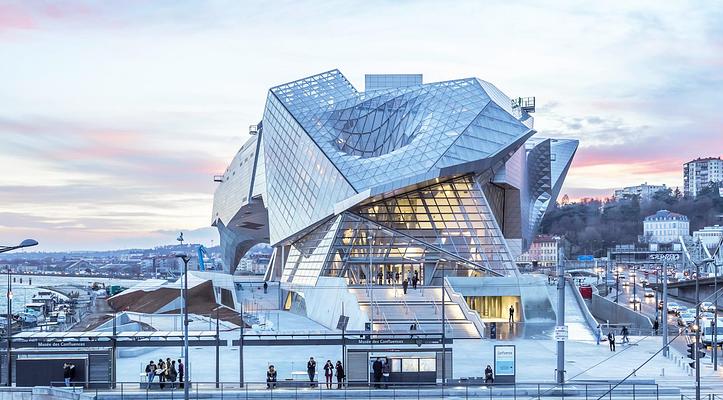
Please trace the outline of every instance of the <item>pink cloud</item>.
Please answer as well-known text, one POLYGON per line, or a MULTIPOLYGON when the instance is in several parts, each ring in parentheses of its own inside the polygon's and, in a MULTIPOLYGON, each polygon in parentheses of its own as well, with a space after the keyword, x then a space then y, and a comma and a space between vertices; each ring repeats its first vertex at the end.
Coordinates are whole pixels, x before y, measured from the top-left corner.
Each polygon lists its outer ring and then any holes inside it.
POLYGON ((23 9, 23 8, 8 4, 0 4, 0 31, 12 29, 30 29, 35 28, 36 24, 30 13, 23 9))

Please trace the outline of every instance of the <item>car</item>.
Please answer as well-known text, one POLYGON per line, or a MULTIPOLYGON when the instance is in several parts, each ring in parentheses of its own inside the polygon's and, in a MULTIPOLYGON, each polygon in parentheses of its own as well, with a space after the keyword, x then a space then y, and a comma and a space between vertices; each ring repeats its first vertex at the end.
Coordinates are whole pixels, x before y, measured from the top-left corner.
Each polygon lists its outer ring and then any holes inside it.
POLYGON ((690 311, 688 307, 684 306, 679 306, 677 311, 676 312, 676 313, 679 317, 680 315, 689 311, 690 311))
POLYGON ((622 282, 622 286, 626 287, 629 286, 630 286, 630 282, 626 280, 622 282))
POLYGON ((675 314, 681 306, 678 303, 674 302, 668 302, 667 305, 667 312, 675 314))
POLYGON ((644 287, 648 286, 649 282, 648 280, 643 278, 644 279, 640 279, 640 282, 639 280, 641 286, 644 287))
POLYGON ((655 293, 652 288, 648 287, 647 286, 644 290, 644 297, 655 297, 655 293))
POLYGON ((712 320, 716 317, 715 316, 713 312, 703 312, 700 314, 700 318, 703 319, 712 320))
POLYGON ((629 297, 628 301, 632 304, 635 303, 640 303, 641 301, 640 297, 636 295, 634 296, 629 297))
POLYGON ((712 312, 714 312, 716 308, 714 304, 711 302, 702 302, 700 306, 701 311, 712 312))
POLYGON ((681 326, 687 326, 692 325, 695 321, 695 313, 694 313, 690 311, 686 311, 686 312, 681 313, 678 319, 678 324, 681 326))

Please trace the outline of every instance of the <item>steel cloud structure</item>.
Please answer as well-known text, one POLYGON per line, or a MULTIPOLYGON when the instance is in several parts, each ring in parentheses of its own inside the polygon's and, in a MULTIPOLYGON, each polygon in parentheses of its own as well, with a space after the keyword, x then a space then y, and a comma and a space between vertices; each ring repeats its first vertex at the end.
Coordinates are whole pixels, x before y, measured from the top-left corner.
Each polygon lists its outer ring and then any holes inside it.
POLYGON ((213 223, 219 230, 226 271, 233 273, 241 257, 253 244, 266 242, 275 247, 267 279, 279 280, 288 288, 314 287, 320 277, 342 278, 351 286, 382 274, 415 271, 426 285, 440 281, 439 270, 452 277, 518 276, 513 258, 528 247, 547 208, 557 197, 578 145, 577 140, 537 138, 530 112, 535 111, 522 99, 512 100, 491 84, 476 77, 423 84, 421 75, 367 75, 365 92, 358 91, 337 69, 270 88, 261 122, 251 128, 252 137, 243 145, 219 181, 214 198, 213 223))

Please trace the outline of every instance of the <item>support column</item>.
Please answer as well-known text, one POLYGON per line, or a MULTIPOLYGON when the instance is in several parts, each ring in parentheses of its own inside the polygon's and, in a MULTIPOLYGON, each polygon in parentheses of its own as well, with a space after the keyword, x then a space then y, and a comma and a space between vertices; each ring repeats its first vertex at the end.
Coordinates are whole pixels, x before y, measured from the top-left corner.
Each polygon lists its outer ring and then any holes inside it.
MULTIPOLYGON (((560 262, 557 267, 558 285, 558 301, 556 326, 564 326, 565 322, 564 311, 565 299, 565 295, 564 291, 565 289, 564 268, 562 262, 560 262)), ((556 381, 559 384, 563 384, 565 379, 564 362, 564 341, 557 341, 557 358, 556 381)))

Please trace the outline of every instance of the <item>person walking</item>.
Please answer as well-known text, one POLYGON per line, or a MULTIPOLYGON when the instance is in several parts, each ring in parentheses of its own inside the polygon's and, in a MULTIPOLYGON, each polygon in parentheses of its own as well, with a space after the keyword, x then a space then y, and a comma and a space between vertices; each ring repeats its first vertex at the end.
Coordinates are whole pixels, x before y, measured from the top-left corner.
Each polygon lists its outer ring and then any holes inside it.
POLYGON ((184 383, 185 365, 183 364, 181 359, 178 359, 178 370, 179 382, 179 386, 180 388, 184 388, 184 383))
POLYGON ((484 372, 485 372, 485 384, 493 384, 494 382, 494 378, 493 371, 490 365, 487 365, 484 372))
POLYGON ((335 368, 331 360, 327 360, 323 368, 325 372, 325 381, 327 389, 331 389, 332 388, 332 384, 334 372, 335 368))
POLYGON ((513 323, 514 321, 514 316, 515 310, 513 305, 510 305, 509 310, 509 323, 513 323))
POLYGON ((395 274, 395 283, 399 285, 400 275, 399 271, 396 271, 395 274))
POLYGON ((615 346, 615 336, 613 331, 611 330, 608 334, 607 336, 609 344, 610 351, 616 351, 615 346))
POLYGON ((266 373, 266 377, 267 389, 276 388, 277 376, 277 372, 275 369, 274 365, 270 365, 266 373))
POLYGON ((414 271, 413 278, 412 277, 413 289, 417 290, 417 285, 419 281, 419 279, 417 271, 414 271))
POLYGON ((380 382, 382 377, 383 371, 382 373, 383 367, 383 366, 380 358, 377 357, 372 366, 375 388, 380 388, 380 382))
POLYGON ((145 371, 147 377, 147 381, 148 383, 147 388, 150 389, 152 383, 155 376, 155 371, 156 367, 154 362, 152 359, 149 364, 146 366, 145 371))
POLYGON ((412 270, 410 269, 407 273, 407 280, 410 284, 412 281, 412 270))
POLYGON ((268 283, 265 281, 264 280, 263 286, 264 294, 267 294, 268 292, 268 283))
POLYGON ((307 363, 307 371, 309 378, 310 383, 311 381, 311 387, 314 387, 314 379, 316 372, 316 362, 313 357, 310 357, 309 361, 307 363))
POLYGON ((343 365, 342 365, 341 361, 337 361, 335 367, 336 371, 337 383, 337 389, 341 389, 342 387, 344 378, 345 378, 343 365))
POLYGON ((659 323, 657 319, 656 319, 653 324, 653 327, 654 335, 658 335, 659 323))
POLYGON ((410 339, 413 339, 414 337, 414 333, 417 329, 417 325, 416 323, 412 323, 409 329, 412 334, 410 334, 410 339))
POLYGON ((624 344, 629 344, 629 337, 628 339, 629 332, 627 326, 623 326, 623 327, 621 331, 622 339, 621 343, 624 344))
POLYGON ((409 283, 407 279, 405 279, 402 283, 403 292, 406 296, 407 292, 409 283))

